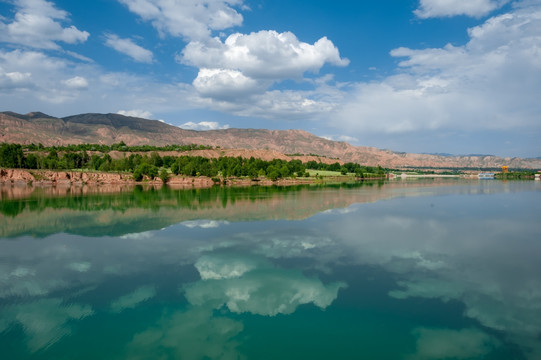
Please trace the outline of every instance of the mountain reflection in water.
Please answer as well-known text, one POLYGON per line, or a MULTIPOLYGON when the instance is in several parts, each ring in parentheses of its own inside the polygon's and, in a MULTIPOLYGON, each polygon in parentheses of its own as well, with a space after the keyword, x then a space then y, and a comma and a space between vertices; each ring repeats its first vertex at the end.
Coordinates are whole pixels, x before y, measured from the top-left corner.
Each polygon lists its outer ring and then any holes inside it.
POLYGON ((448 180, 275 188, 220 188, 193 190, 126 188, 113 190, 71 189, 63 196, 50 196, 51 189, 0 188, 0 346, 9 359, 101 358, 106 359, 229 359, 322 358, 425 359, 541 359, 541 247, 538 215, 541 211, 541 185, 537 182, 485 182, 448 180))
POLYGON ((323 211, 339 208, 346 208, 355 203, 363 203, 404 196, 428 195, 433 193, 432 188, 437 187, 440 191, 454 193, 472 193, 492 190, 471 188, 462 183, 457 187, 449 187, 453 182, 447 180, 423 181, 423 187, 412 187, 406 182, 362 182, 354 184, 341 184, 322 186, 306 185, 283 187, 216 187, 208 189, 173 189, 169 187, 118 186, 66 187, 26 187, 0 186, 0 238, 27 235, 43 237, 60 232, 64 232, 88 236, 116 236, 159 229, 181 222, 193 221, 195 225, 203 219, 207 222, 273 220, 303 220, 323 211))

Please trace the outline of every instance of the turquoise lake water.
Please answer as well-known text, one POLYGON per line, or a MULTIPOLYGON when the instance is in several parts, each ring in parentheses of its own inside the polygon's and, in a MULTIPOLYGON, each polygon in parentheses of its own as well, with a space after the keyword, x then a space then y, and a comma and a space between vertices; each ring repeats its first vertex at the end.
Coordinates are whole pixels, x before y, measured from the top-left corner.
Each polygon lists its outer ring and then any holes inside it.
POLYGON ((128 188, 0 188, 0 359, 503 359, 541 360, 541 181, 514 182, 455 180, 381 182, 330 186, 227 188, 191 190, 128 188))

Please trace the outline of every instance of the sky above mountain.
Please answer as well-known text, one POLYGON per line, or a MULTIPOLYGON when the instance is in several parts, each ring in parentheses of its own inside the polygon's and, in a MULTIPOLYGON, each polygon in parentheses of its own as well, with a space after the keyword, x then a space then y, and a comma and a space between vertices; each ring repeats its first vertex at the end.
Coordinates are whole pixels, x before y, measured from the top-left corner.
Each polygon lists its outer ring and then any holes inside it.
POLYGON ((0 110, 24 113, 38 110, 59 117, 88 112, 115 113, 165 121, 173 125, 197 130, 228 128, 304 129, 320 136, 353 144, 410 152, 466 154, 492 154, 502 156, 541 157, 541 0, 310 0, 102 0, 84 1, 62 0, 0 0, 0 110))

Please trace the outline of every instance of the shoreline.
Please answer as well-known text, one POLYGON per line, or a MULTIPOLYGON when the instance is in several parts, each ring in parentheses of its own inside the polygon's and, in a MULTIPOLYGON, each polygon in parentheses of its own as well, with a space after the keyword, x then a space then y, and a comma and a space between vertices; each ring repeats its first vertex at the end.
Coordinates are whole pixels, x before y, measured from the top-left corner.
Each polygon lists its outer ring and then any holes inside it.
MULTIPOLYGON (((82 171, 7 169, 0 169, 0 185, 23 185, 37 187, 59 186, 63 187, 78 186, 123 185, 128 185, 132 186, 139 185, 161 186, 165 183, 159 178, 149 179, 146 175, 143 181, 134 181, 132 173, 86 172, 82 171)), ((331 183, 343 183, 364 180, 350 176, 331 176, 320 179, 314 177, 306 178, 284 178, 273 181, 266 178, 259 179, 241 178, 212 178, 200 176, 196 177, 178 176, 174 175, 169 177, 166 185, 175 188, 208 188, 214 186, 286 186, 331 183)), ((384 180, 385 176, 376 178, 368 178, 365 180, 384 180)))

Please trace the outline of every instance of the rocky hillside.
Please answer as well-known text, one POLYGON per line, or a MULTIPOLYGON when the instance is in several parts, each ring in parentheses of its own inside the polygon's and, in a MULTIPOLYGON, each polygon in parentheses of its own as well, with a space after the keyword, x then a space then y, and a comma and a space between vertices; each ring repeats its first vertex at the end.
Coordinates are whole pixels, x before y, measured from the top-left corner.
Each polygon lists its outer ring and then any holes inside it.
POLYGON ((2 112, 0 116, 0 142, 23 143, 41 143, 46 146, 85 143, 114 144, 122 141, 129 145, 137 145, 198 144, 216 146, 227 149, 269 150, 283 154, 315 154, 346 162, 350 161, 372 166, 378 165, 395 168, 402 167, 482 168, 506 166, 513 168, 541 168, 541 159, 501 158, 493 156, 450 156, 402 153, 369 147, 353 146, 347 143, 327 140, 301 130, 228 129, 226 130, 200 131, 185 130, 159 121, 124 116, 116 114, 84 114, 60 118, 55 118, 39 112, 31 113, 23 115, 11 112, 2 112))

